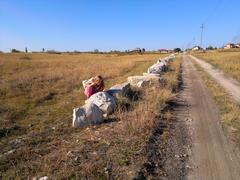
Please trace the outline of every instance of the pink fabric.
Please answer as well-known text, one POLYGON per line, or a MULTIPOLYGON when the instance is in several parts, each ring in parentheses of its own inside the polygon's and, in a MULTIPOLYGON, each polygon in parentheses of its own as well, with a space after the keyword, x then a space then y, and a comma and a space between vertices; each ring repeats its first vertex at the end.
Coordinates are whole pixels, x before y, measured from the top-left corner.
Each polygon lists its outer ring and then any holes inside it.
POLYGON ((85 91, 85 93, 87 97, 88 98, 95 93, 96 93, 95 90, 94 86, 90 86, 92 85, 88 86, 90 85, 86 86, 85 91))

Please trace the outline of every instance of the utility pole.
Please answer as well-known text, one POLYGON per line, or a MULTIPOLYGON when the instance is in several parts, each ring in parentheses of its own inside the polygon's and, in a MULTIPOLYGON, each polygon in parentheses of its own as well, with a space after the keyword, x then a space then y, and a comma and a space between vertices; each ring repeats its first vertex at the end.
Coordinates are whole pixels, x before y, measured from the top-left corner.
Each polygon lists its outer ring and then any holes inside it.
POLYGON ((203 35, 203 29, 205 28, 203 23, 200 28, 201 28, 201 40, 200 47, 202 48, 203 35))

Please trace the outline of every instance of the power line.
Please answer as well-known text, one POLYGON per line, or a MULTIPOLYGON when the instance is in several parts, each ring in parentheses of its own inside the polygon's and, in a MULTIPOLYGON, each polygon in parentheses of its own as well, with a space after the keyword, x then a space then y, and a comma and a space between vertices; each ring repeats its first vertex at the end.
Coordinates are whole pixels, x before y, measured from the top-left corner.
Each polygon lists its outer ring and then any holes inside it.
POLYGON ((202 49, 203 36, 203 30, 205 27, 203 23, 200 28, 201 28, 201 37, 200 46, 202 49))
POLYGON ((203 22, 202 20, 203 24, 207 25, 205 24, 209 24, 210 20, 213 20, 223 9, 221 8, 224 8, 224 4, 223 0, 218 0, 212 10, 205 19, 203 22))
POLYGON ((205 27, 206 24, 209 24, 209 22, 211 19, 215 19, 214 18, 219 12, 220 10, 221 12, 222 7, 221 9, 221 5, 223 5, 223 0, 218 0, 215 5, 211 12, 208 15, 202 23, 201 27, 200 25, 201 30, 200 43, 200 47, 203 48, 202 45, 203 47, 203 34, 205 27))
POLYGON ((239 27, 236 34, 234 36, 231 41, 233 43, 240 43, 240 27, 239 27))
MULTIPOLYGON (((206 27, 206 23, 209 27, 211 25, 209 24, 212 19, 213 21, 214 17, 216 17, 219 13, 223 13, 222 12, 225 7, 224 8, 225 1, 223 0, 217 0, 215 5, 212 10, 206 17, 202 22, 202 25, 200 26, 201 30, 200 45, 201 48, 203 44, 203 34, 204 28, 206 27)), ((192 46, 192 41, 190 41, 186 46, 186 48, 190 48, 188 47, 192 46)), ((197 42, 196 44, 198 44, 197 42)))
POLYGON ((188 44, 187 42, 186 49, 192 48, 195 44, 195 42, 196 38, 194 36, 191 41, 190 40, 188 44))

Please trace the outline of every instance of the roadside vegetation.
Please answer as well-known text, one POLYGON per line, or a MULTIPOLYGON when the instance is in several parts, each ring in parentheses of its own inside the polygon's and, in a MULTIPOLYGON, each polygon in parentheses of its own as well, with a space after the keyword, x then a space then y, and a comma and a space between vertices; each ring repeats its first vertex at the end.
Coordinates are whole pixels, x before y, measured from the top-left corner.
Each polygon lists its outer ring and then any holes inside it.
MULTIPOLYGON (((128 76, 141 74, 162 55, 157 54, 137 55, 126 55, 122 56, 101 54, 82 54, 78 55, 58 54, 28 54, 19 53, 15 54, 0 54, 0 98, 1 102, 0 109, 0 147, 1 151, 0 158, 0 174, 1 179, 42 177, 46 176, 56 178, 100 178, 105 179, 111 177, 132 177, 145 159, 143 151, 146 142, 150 135, 160 111, 173 96, 173 90, 176 86, 180 65, 180 58, 172 62, 169 70, 165 76, 167 82, 164 87, 150 88, 143 90, 134 89, 139 99, 124 99, 118 103, 118 107, 115 113, 105 120, 103 124, 83 129, 76 129, 71 127, 72 109, 83 104, 85 98, 83 92, 81 81, 97 74, 101 74, 106 80, 106 88, 118 83, 124 82, 128 76)), ((171 114, 167 111, 166 118, 170 118, 171 114)))
POLYGON ((221 86, 220 86, 213 80, 209 76, 195 61, 194 63, 198 70, 204 82, 215 100, 217 104, 220 111, 221 116, 223 124, 230 133, 231 138, 234 143, 240 148, 240 104, 233 100, 229 96, 224 90, 221 86))
POLYGON ((240 51, 228 51, 224 50, 226 51, 212 51, 203 53, 203 52, 194 53, 193 55, 197 57, 201 58, 207 62, 211 64, 215 67, 222 70, 224 73, 232 77, 240 82, 240 51))

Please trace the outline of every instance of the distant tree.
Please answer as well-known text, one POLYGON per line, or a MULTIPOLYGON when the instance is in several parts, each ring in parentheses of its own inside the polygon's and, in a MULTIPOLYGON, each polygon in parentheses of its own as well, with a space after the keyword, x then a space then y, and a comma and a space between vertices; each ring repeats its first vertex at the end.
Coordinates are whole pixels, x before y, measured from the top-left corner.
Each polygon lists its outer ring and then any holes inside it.
POLYGON ((60 54, 62 53, 54 50, 47 50, 46 53, 53 54, 60 54))
POLYGON ((176 53, 177 53, 181 52, 181 48, 174 48, 173 52, 174 51, 176 53))
POLYGON ((46 49, 42 48, 42 52, 45 52, 45 50, 46 49))
POLYGON ((25 53, 28 53, 28 50, 26 46, 25 51, 25 53))
POLYGON ((94 53, 99 53, 99 50, 98 49, 94 49, 94 53))
POLYGON ((215 49, 211 46, 209 46, 205 49, 208 50, 213 50, 215 49))
POLYGON ((74 50, 73 53, 82 53, 80 51, 76 50, 74 50))
POLYGON ((143 48, 142 50, 143 54, 145 52, 145 48, 143 48))
POLYGON ((22 52, 16 49, 11 49, 11 52, 14 53, 19 53, 22 52))

